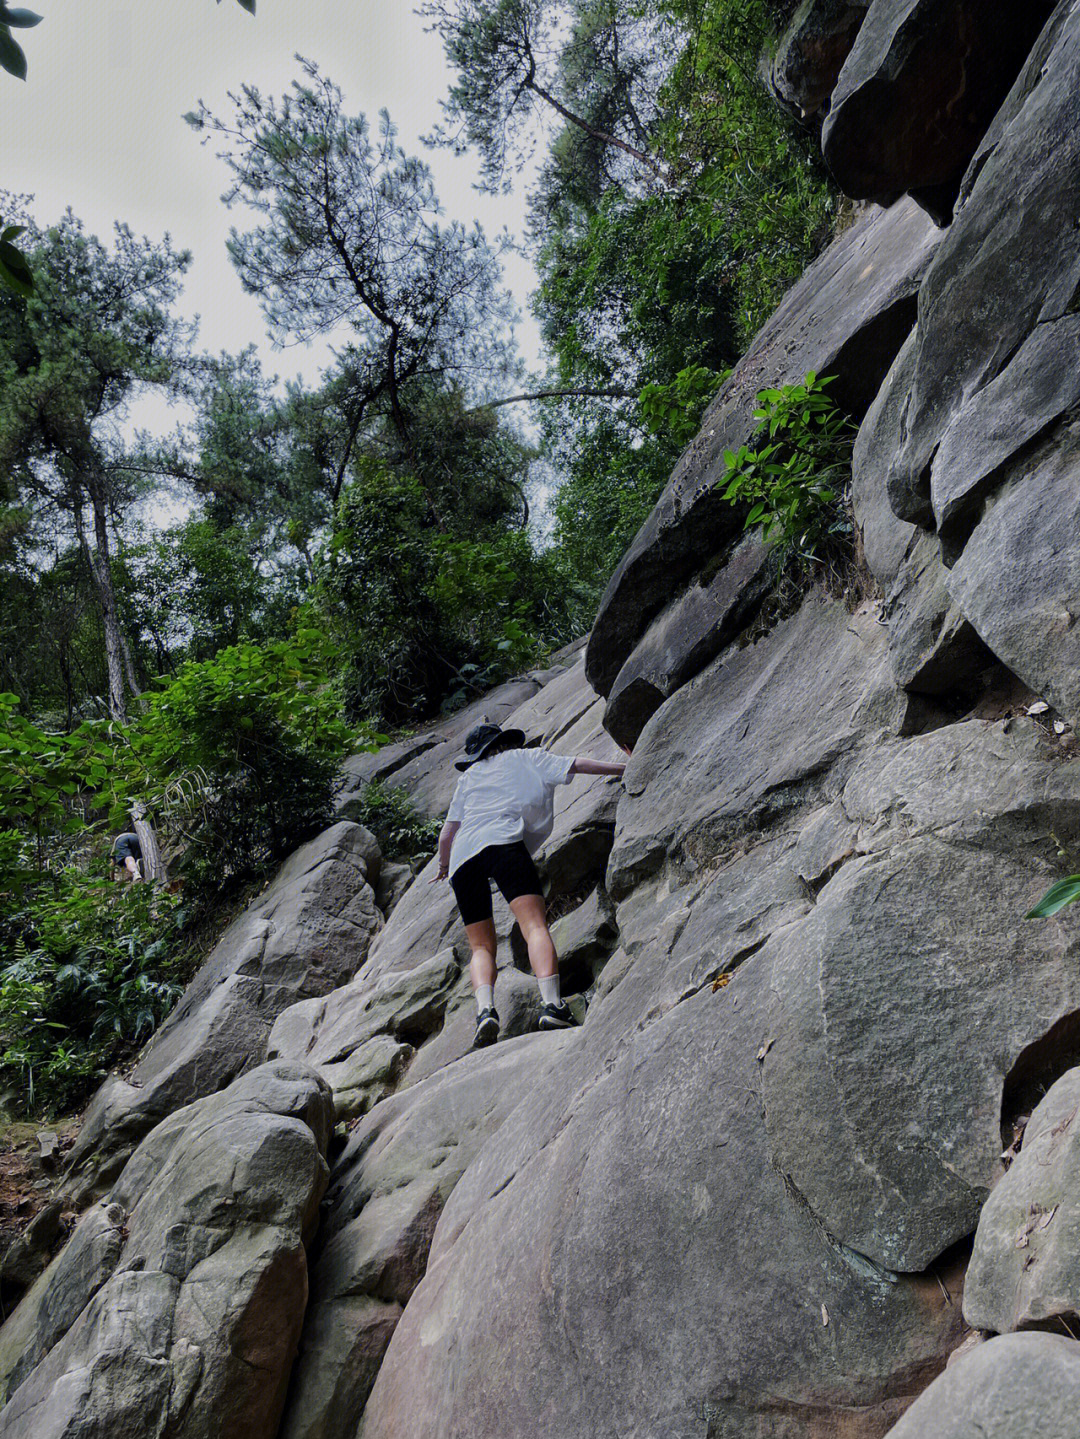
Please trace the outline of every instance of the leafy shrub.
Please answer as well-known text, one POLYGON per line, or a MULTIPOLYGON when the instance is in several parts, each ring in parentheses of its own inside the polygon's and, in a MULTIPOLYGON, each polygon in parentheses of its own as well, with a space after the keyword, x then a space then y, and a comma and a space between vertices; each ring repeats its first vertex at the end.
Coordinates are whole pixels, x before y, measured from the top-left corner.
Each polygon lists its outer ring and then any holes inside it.
POLYGON ((435 853, 441 826, 439 819, 429 820, 418 812, 404 787, 387 786, 376 780, 365 784, 350 806, 350 817, 367 828, 375 835, 384 858, 390 860, 435 853))
POLYGON ((0 971, 0 1085, 19 1106, 33 1112, 61 1112, 78 1105, 112 1065, 153 1032, 180 994, 186 957, 174 897, 151 886, 123 884, 71 868, 40 886, 22 902, 0 909, 0 945, 6 958, 0 971))
POLYGON ((198 776, 192 787, 196 800, 183 825, 183 837, 192 848, 188 875, 202 892, 213 891, 225 878, 257 874, 282 858, 330 818, 334 784, 342 756, 373 741, 340 720, 340 701, 328 678, 334 651, 320 631, 305 628, 291 640, 262 645, 243 644, 220 651, 212 660, 186 663, 176 678, 150 700, 149 708, 129 734, 130 754, 124 783, 129 795, 160 809, 167 791, 184 776, 198 776))
POLYGON ((793 554, 812 560, 819 558, 818 550, 829 537, 852 533, 847 511, 852 449, 857 428, 824 391, 835 377, 819 378, 810 371, 802 383, 758 392, 757 432, 763 442, 756 449, 744 444, 737 452, 725 451, 727 482, 721 493, 731 504, 750 504, 744 527, 761 527, 766 540, 777 547, 782 555, 793 554))

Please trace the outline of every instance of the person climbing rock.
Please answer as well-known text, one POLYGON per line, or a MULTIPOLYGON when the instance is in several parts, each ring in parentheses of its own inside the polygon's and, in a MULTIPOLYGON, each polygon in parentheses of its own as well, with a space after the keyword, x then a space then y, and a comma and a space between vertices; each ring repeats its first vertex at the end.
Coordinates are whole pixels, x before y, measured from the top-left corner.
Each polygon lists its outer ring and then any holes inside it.
POLYGON ((431 883, 450 878, 471 950, 470 973, 478 1010, 474 1047, 485 1047, 499 1038, 499 1018, 494 1005, 497 940, 493 917, 491 882, 495 882, 514 915, 527 944, 530 964, 539 982, 542 1004, 539 1026, 543 1029, 562 1029, 576 1022, 561 996, 557 956, 548 927, 540 877, 532 856, 553 829, 554 788, 578 775, 623 775, 625 764, 559 755, 537 749, 525 749, 525 732, 485 722, 470 730, 456 768, 462 772, 438 841, 438 872, 431 883))
POLYGON ((141 870, 142 852, 138 836, 133 832, 126 832, 119 835, 113 843, 112 852, 112 859, 118 881, 129 877, 131 882, 141 882, 143 877, 141 870))

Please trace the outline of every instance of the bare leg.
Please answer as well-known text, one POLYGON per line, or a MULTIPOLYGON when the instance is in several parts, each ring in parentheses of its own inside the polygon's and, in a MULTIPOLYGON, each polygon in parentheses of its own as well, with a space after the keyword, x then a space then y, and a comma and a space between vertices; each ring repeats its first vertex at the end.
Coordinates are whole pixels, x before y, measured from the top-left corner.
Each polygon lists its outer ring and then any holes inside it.
POLYGON ((558 960, 546 920, 546 909, 543 897, 539 895, 522 895, 510 902, 510 907, 526 940, 531 968, 539 980, 558 975, 558 960))
POLYGON ((496 967, 497 937, 493 919, 488 918, 464 927, 471 950, 470 976, 473 989, 481 985, 495 985, 497 972, 496 967))
POLYGON ((124 862, 125 868, 130 877, 131 882, 141 882, 141 876, 137 862, 132 856, 127 855, 124 862))

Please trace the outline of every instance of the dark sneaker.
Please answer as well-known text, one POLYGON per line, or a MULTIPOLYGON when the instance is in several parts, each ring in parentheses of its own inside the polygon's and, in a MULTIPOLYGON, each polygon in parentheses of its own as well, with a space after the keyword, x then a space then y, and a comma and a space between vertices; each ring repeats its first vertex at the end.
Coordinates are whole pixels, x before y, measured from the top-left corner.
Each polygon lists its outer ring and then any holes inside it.
POLYGON ((542 1009, 539 1020, 539 1028, 543 1030, 563 1029, 576 1026, 577 1022, 568 1006, 563 1001, 558 1004, 545 1004, 542 1009))
POLYGON ((500 1023, 498 1015, 494 1008, 490 1008, 481 1012, 478 1016, 477 1025, 473 1043, 473 1047, 478 1048, 486 1047, 496 1042, 499 1034, 500 1023))

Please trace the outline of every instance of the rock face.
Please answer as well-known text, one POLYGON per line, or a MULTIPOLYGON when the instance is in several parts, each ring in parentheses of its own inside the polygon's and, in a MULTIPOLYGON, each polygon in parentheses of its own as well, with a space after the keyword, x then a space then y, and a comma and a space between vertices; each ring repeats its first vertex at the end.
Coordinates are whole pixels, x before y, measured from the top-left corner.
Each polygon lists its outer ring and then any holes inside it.
POLYGON ((1080 446, 1075 420, 1080 397, 1080 330, 1074 310, 1080 289, 1080 235, 1073 220, 1080 200, 1080 8, 1064 2, 1057 9, 970 165, 958 213, 928 271, 919 295, 919 319, 909 371, 889 380, 902 393, 881 403, 899 414, 897 452, 885 480, 889 500, 899 516, 939 530, 947 569, 943 577, 949 598, 993 653, 1072 720, 1080 716, 1076 630, 1072 620, 1080 575, 1071 536, 1075 533, 1080 446))
POLYGON ((69 1162, 64 1194, 75 1202, 101 1191, 116 1175, 139 1139, 167 1114, 224 1086, 235 1076, 264 1058, 271 1025, 281 1010, 306 997, 324 994, 345 982, 365 960, 371 941, 383 926, 371 886, 378 876, 379 853, 372 836, 358 825, 341 822, 294 853, 262 896, 231 925, 131 1072, 130 1083, 113 1077, 96 1096, 69 1162))
POLYGON ((845 193, 860 199, 910 191, 929 191, 929 205, 946 220, 968 160, 994 116, 1053 6, 1048 0, 1018 9, 1004 0, 873 0, 838 78, 823 132, 823 149, 827 163, 845 193))
POLYGON ((712 489, 725 474, 724 450, 738 450, 754 433, 753 413, 759 389, 802 380, 808 371, 839 376, 832 393, 849 413, 862 417, 916 318, 914 296, 940 237, 916 204, 906 201, 872 215, 833 242, 784 299, 706 412, 701 432, 681 458, 660 501, 617 568, 602 599, 587 649, 586 674, 593 687, 606 696, 648 624, 694 574, 710 567, 726 543, 743 529, 740 514, 718 502, 712 489))
POLYGON ((965 1294, 965 1316, 974 1327, 1001 1332, 1044 1324, 1063 1317, 1062 1331, 1080 1312, 1080 1142, 1080 1069, 1071 1069, 1053 1085, 1031 1116, 1025 1131, 1022 1152, 991 1195, 980 1216, 965 1294))
POLYGON ((1080 625, 1080 323, 1080 0, 1024 9, 951 0, 783 1, 789 31, 773 74, 790 103, 827 109, 825 149, 874 193, 908 188, 946 220, 943 234, 911 198, 874 213, 835 242, 786 298, 726 385, 609 586, 589 642, 388 751, 351 760, 340 803, 346 818, 365 778, 401 783, 427 815, 444 812, 464 731, 487 713, 553 751, 613 760, 633 746, 624 781, 583 777, 558 792, 555 828, 540 857, 567 991, 583 1024, 559 1035, 533 1033, 539 997, 509 912, 498 904, 500 1044, 475 1053, 466 947, 451 895, 427 870, 385 870, 365 831, 346 820, 299 854, 226 938, 130 1079, 110 1081, 95 1101, 63 1190, 40 1222, 57 1239, 71 1207, 86 1207, 67 1243, 0 1331, 0 1435, 328 1439, 607 1439, 961 1439, 1074 1439, 1080 1395, 1080 1342, 1024 1328, 1080 1324, 1080 1249, 1075 1142, 1080 1085, 1080 933, 1072 910, 1044 923, 1023 916, 1080 849, 1080 625), (725 452, 751 437, 755 393, 815 371, 837 373, 836 397, 860 423, 851 490, 859 541, 846 584, 772 592, 772 557, 715 494, 725 452), (315 1234, 331 1126, 336 1161, 315 1234))
POLYGON ((1022 931, 1024 907, 1049 871, 1056 833, 1078 831, 1077 776, 1034 722, 959 724, 905 736, 909 711, 891 676, 886 635, 872 615, 814 601, 752 647, 723 656, 670 698, 644 729, 628 771, 607 878, 623 950, 605 968, 587 1019, 537 1103, 516 1108, 458 1183, 437 1228, 427 1271, 398 1324, 363 1418, 363 1439, 412 1434, 526 1434, 539 1414, 548 1433, 700 1434, 703 1423, 738 1436, 825 1434, 882 1435, 959 1340, 958 1289, 953 1243, 971 1230, 1000 1167, 1000 1114, 1008 1075, 1021 1054, 1080 1005, 1075 948, 1059 933, 1022 931), (981 918, 952 916, 970 892, 978 892, 981 918))
POLYGON ((307 1293, 305 1242, 311 1237, 328 1174, 324 1155, 330 1124, 330 1093, 312 1072, 298 1066, 272 1065, 250 1072, 227 1089, 174 1114, 142 1141, 107 1198, 84 1215, 70 1243, 46 1271, 3 1331, 1 1365, 7 1402, 0 1414, 0 1430, 12 1439, 83 1435, 261 1437, 276 1431, 307 1293))
POLYGON ((531 1099, 556 1065, 571 1036, 533 1036, 475 1054, 384 1103, 355 1131, 335 1170, 328 1217, 313 1270, 312 1294, 281 1439, 351 1439, 396 1324, 426 1268, 428 1252, 439 1215, 462 1174, 516 1106, 531 1099))

